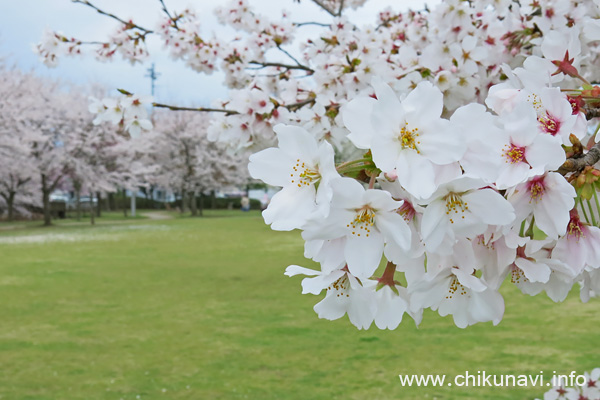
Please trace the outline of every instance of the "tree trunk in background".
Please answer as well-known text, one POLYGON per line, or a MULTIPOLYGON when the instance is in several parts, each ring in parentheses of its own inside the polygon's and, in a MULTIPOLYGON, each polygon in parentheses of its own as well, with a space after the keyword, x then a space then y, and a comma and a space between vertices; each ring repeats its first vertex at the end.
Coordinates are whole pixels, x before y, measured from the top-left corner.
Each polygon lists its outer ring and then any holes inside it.
POLYGON ((44 226, 52 226, 51 220, 50 199, 50 193, 51 189, 48 186, 47 178, 45 174, 41 174, 42 184, 42 194, 43 206, 44 222, 44 226))
POLYGON ((183 214, 185 213, 187 198, 185 189, 182 188, 181 197, 181 214, 183 214))
POLYGON ((95 225, 95 214, 96 214, 93 206, 94 194, 93 192, 90 192, 90 204, 91 202, 90 209, 90 219, 91 225, 95 225))
POLYGON ((101 210, 102 206, 101 202, 102 202, 101 192, 97 192, 97 208, 96 206, 97 217, 100 218, 101 216, 101 210))
POLYGON ((8 221, 13 221, 14 217, 14 200, 16 193, 15 191, 10 191, 9 194, 8 198, 6 198, 8 217, 8 221))
POLYGON ((107 211, 112 211, 116 209, 115 204, 115 198, 114 193, 109 193, 107 197, 107 211))
POLYGON ((210 192, 211 200, 211 209, 216 209, 216 194, 215 190, 213 190, 210 192))
POLYGON ((199 193, 199 216, 202 217, 203 215, 203 211, 204 207, 203 202, 204 201, 203 197, 203 193, 201 190, 199 193))
POLYGON ((81 208, 81 188, 79 184, 74 184, 75 193, 76 199, 76 218, 78 222, 81 218, 82 211, 81 208))
POLYGON ((191 215, 194 217, 198 216, 197 198, 195 192, 191 192, 189 193, 190 197, 190 203, 191 215))

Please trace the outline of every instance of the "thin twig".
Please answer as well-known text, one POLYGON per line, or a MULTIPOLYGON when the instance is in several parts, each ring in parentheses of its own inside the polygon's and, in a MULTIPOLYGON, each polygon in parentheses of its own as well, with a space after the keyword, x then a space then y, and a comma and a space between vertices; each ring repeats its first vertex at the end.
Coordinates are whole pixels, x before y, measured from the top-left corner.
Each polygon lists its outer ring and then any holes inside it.
POLYGON ((340 3, 339 9, 338 10, 337 15, 339 18, 342 14, 342 12, 344 5, 344 0, 341 0, 340 3))
POLYGON ((297 103, 286 105, 284 105, 284 107, 291 111, 294 111, 306 105, 315 103, 316 99, 314 98, 310 98, 308 99, 297 103))
POLYGON ((165 108, 176 111, 185 111, 208 112, 215 112, 224 113, 227 115, 233 115, 240 113, 234 110, 222 109, 209 108, 199 107, 196 108, 192 107, 183 107, 170 105, 159 103, 152 103, 153 107, 165 108))
POLYGON ((80 41, 78 40, 74 42, 70 42, 68 43, 73 43, 79 45, 101 45, 106 46, 111 44, 107 42, 93 41, 80 41))
POLYGON ((313 2, 319 6, 328 13, 332 16, 334 17, 336 16, 335 12, 334 12, 330 9, 320 0, 312 0, 313 2))
POLYGON ((299 64, 301 65, 290 65, 281 63, 271 62, 267 62, 251 61, 248 63, 252 64, 259 65, 262 67, 276 67, 285 68, 289 70, 293 69, 300 70, 310 71, 311 73, 315 71, 306 66, 299 64))
POLYGON ((99 13, 114 19, 125 25, 129 28, 136 28, 142 31, 146 34, 153 33, 153 31, 142 27, 136 24, 131 21, 126 21, 113 14, 104 11, 94 5, 86 0, 72 0, 72 2, 82 4, 91 7, 99 13))
MULTIPOLYGON (((286 50, 281 47, 279 46, 281 45, 277 45, 277 48, 285 54, 290 58, 299 66, 304 66, 299 61, 286 50)), ((308 68, 307 66, 306 68, 308 68)))
POLYGON ((163 0, 159 0, 162 6, 162 9, 173 23, 173 27, 178 30, 179 30, 178 26, 177 25, 177 20, 171 15, 166 6, 163 0))
POLYGON ((332 25, 330 24, 316 22, 304 22, 300 23, 293 23, 293 25, 299 27, 309 25, 315 25, 317 26, 328 27, 332 25))

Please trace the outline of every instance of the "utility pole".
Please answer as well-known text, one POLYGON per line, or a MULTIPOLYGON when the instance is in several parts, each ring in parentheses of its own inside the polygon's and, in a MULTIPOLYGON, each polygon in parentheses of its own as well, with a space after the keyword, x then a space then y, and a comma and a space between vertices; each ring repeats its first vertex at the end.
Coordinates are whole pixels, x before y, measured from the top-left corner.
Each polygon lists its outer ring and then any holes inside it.
POLYGON ((147 69, 148 74, 144 76, 150 78, 151 82, 151 95, 154 96, 155 94, 155 82, 161 74, 156 72, 154 63, 152 63, 151 67, 147 69))

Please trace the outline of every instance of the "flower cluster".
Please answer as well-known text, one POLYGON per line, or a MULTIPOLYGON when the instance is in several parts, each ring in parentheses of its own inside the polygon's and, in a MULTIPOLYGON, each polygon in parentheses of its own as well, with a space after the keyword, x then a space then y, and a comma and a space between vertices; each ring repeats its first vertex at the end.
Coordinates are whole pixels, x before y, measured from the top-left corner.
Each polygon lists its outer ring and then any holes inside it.
MULTIPOLYGON (((232 0, 216 11, 218 19, 235 30, 235 39, 205 38, 197 14, 189 8, 180 13, 165 12, 154 33, 124 20, 123 31, 139 43, 151 32, 159 35, 172 56, 200 72, 224 71, 230 97, 198 111, 218 111, 211 122, 208 137, 236 149, 262 150, 250 157, 249 171, 253 177, 282 188, 263 215, 274 230, 301 229, 306 257, 320 263, 320 272, 290 265, 286 275, 309 274, 302 282, 303 293, 327 293, 314 309, 321 318, 336 319, 346 314, 356 327, 396 328, 406 313, 419 324, 424 308, 452 317, 459 328, 487 321, 499 324, 505 312, 501 284, 515 284, 524 294, 535 295, 543 292, 555 301, 562 301, 577 283, 584 302, 600 293, 600 203, 598 199, 600 146, 594 119, 600 115, 600 88, 590 83, 599 80, 600 5, 597 1, 543 0, 527 3, 508 0, 447 0, 430 10, 401 12, 384 9, 373 25, 358 27, 342 14, 344 7, 360 6, 364 1, 312 0, 331 15, 330 24, 317 24, 317 33, 293 51, 289 49, 304 23, 291 23, 286 17, 276 23, 255 12, 246 0, 232 0)), ((121 100, 93 104, 101 119, 143 128, 141 113, 131 121, 121 100)), ((52 65, 63 52, 63 36, 47 34, 37 51, 52 65)), ((116 37, 108 42, 123 47, 116 37)))
MULTIPOLYGON (((249 38, 224 58, 237 61, 226 68, 227 82, 237 85, 245 80, 247 92, 257 86, 279 101, 285 99, 284 104, 295 104, 313 100, 304 107, 292 110, 286 123, 303 126, 317 137, 329 139, 339 151, 347 150, 346 129, 338 113, 341 108, 359 95, 372 95, 371 81, 375 76, 390 85, 395 92, 405 94, 421 82, 430 82, 443 93, 445 114, 449 114, 464 104, 484 101, 491 86, 506 80, 509 69, 519 67, 526 83, 540 86, 546 83, 540 71, 556 73, 551 81, 562 79, 564 85, 576 85, 578 81, 572 70, 577 69, 588 81, 598 78, 598 71, 592 67, 598 58, 598 6, 592 2, 537 2, 537 6, 521 6, 511 1, 485 1, 468 3, 464 1, 454 0, 444 2, 429 12, 394 13, 390 9, 380 13, 378 24, 360 29, 343 16, 339 16, 315 38, 301 45, 302 55, 285 66, 278 63, 264 63, 265 52, 259 54, 249 38), (253 57, 263 63, 258 69, 246 62, 253 57)), ((237 140, 247 142, 244 147, 264 142, 265 138, 273 137, 271 129, 254 131, 250 136, 240 131, 237 140)), ((243 11, 235 7, 219 13, 230 17, 226 21, 248 33, 250 28, 234 23, 234 17, 243 11)), ((229 131, 217 139, 226 143, 232 137, 229 131)), ((260 50, 271 49, 270 45, 261 44, 260 50)))
POLYGON ((131 25, 119 25, 109 37, 107 42, 100 44, 96 51, 96 59, 103 62, 110 61, 113 59, 115 54, 120 54, 123 59, 128 61, 132 64, 141 63, 147 60, 149 55, 145 42, 145 34, 141 33, 137 30, 133 30, 131 25))
POLYGON ((79 44, 75 39, 69 39, 59 32, 53 32, 47 29, 43 33, 42 41, 33 47, 33 50, 44 64, 49 67, 55 67, 58 63, 59 57, 66 55, 81 55, 81 50, 79 44))
POLYGON ((478 322, 500 323, 504 312, 504 300, 498 289, 508 279, 525 294, 534 295, 544 291, 554 301, 563 301, 576 281, 582 285, 582 299, 597 291, 600 272, 600 229, 582 220, 579 212, 597 216, 598 209, 580 197, 571 183, 577 173, 566 177, 556 171, 566 162, 565 146, 589 138, 586 124, 579 123, 580 111, 573 109, 567 95, 552 85, 552 71, 546 71, 546 86, 528 80, 523 67, 510 71, 510 81, 492 87, 486 100, 490 110, 479 104, 467 104, 456 109, 448 118, 444 118, 444 94, 430 82, 422 82, 402 97, 378 77, 372 80, 372 96, 354 98, 340 110, 352 144, 365 152, 363 158, 335 166, 332 147, 297 126, 276 126, 280 148, 269 148, 251 156, 249 168, 252 176, 282 188, 264 213, 265 220, 275 230, 301 229, 306 242, 305 255, 321 264, 321 272, 294 266, 287 267, 286 275, 306 274, 313 277, 303 280, 303 292, 317 294, 325 289, 327 297, 314 307, 321 318, 336 319, 347 313, 353 325, 367 329, 374 321, 377 327, 395 329, 406 312, 418 323, 425 307, 438 311, 441 316, 452 315, 457 326, 464 328, 478 322), (380 277, 375 276, 384 256, 388 263, 380 277), (361 184, 362 180, 368 181, 368 189, 361 184))
POLYGON ((152 97, 148 96, 141 96, 129 94, 124 94, 117 98, 105 98, 101 101, 94 98, 90 99, 89 111, 97 116, 93 122, 96 125, 106 121, 118 126, 127 131, 133 136, 137 136, 143 131, 148 131, 152 129, 152 124, 149 118, 146 107, 152 104, 152 97))
POLYGON ((600 400, 600 368, 595 368, 593 371, 584 373, 586 380, 582 385, 577 385, 573 387, 568 387, 566 382, 556 382, 560 385, 555 386, 543 395, 543 400, 600 400))

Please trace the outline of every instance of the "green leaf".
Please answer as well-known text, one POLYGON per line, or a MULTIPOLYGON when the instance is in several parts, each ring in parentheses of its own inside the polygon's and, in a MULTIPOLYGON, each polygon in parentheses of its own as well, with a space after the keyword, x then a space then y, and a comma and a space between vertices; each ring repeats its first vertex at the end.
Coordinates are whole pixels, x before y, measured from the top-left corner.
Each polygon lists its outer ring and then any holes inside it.
POLYGON ((581 196, 583 199, 590 200, 593 195, 594 191, 592 184, 587 183, 583 185, 581 192, 581 196))

